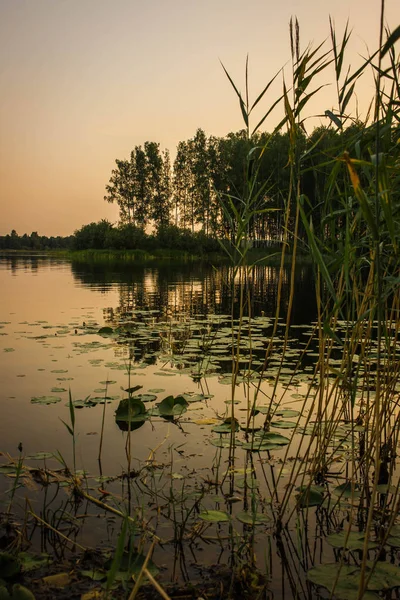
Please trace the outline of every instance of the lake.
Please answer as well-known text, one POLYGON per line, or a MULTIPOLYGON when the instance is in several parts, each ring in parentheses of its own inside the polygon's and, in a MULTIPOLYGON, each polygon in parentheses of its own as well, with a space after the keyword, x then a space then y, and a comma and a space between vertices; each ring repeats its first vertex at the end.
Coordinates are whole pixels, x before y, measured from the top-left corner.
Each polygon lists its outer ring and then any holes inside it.
MULTIPOLYGON (((140 363, 140 371, 134 370, 131 374, 132 383, 142 384, 145 377, 145 388, 165 388, 166 395, 199 391, 199 384, 193 382, 189 375, 178 370, 172 380, 171 371, 155 375, 166 367, 170 357, 167 340, 168 328, 213 316, 230 315, 232 292, 228 284, 229 272, 227 267, 215 269, 204 266, 144 266, 120 265, 118 269, 96 264, 74 264, 59 260, 26 256, 0 259, 0 282, 2 291, 0 336, 2 355, 1 372, 4 415, 3 450, 14 452, 21 441, 27 454, 43 450, 59 450, 68 454, 69 441, 60 419, 66 417, 69 388, 75 399, 104 394, 102 380, 118 380, 107 389, 114 395, 121 395, 121 387, 128 387, 126 362, 132 354, 133 365, 140 363), (96 332, 103 326, 124 319, 127 315, 140 324, 151 321, 163 324, 163 343, 137 338, 132 353, 132 344, 101 337, 96 332), (49 406, 31 404, 31 398, 57 394, 65 401, 49 406), (140 362, 151 344, 151 364, 140 362)), ((260 267, 256 274, 251 308, 253 316, 273 317, 276 309, 278 267, 260 267)), ((293 324, 308 324, 316 318, 310 269, 302 268, 299 273, 296 294, 301 296, 294 305, 293 324)), ((118 445, 112 437, 119 436, 110 408, 104 456, 113 466, 118 445)), ((98 442, 93 438, 81 438, 82 468, 93 468, 93 450, 98 442)), ((96 411, 82 411, 79 416, 79 427, 92 429, 96 419, 96 411)), ((281 310, 284 316, 288 293, 286 285, 282 292, 281 310)), ((223 371, 231 371, 231 360, 219 363, 223 371)), ((214 378, 207 385, 218 386, 218 379, 214 378)), ((224 360, 231 355, 219 348, 224 360)), ((218 393, 226 397, 227 391, 225 387, 218 393)))
MULTIPOLYGON (((120 514, 129 514, 136 547, 144 551, 155 540, 154 566, 163 582, 226 578, 236 568, 259 572, 254 586, 274 593, 275 598, 317 597, 306 578, 306 571, 323 560, 334 560, 333 548, 325 543, 322 554, 321 521, 314 507, 322 505, 329 515, 329 532, 340 524, 340 517, 325 505, 327 484, 312 486, 311 496, 302 496, 313 457, 313 435, 325 435, 316 421, 317 407, 319 344, 314 335, 317 314, 312 267, 296 266, 290 324, 285 325, 290 296, 290 266, 283 271, 279 287, 279 267, 256 265, 243 285, 242 274, 228 266, 79 263, 39 256, 0 257, 1 310, 0 339, 2 389, 1 488, 6 508, 22 518, 29 500, 31 520, 25 534, 33 548, 62 558, 74 549, 96 547, 112 553, 121 530, 120 514), (278 514, 287 526, 279 535, 272 535, 278 514), (84 490, 78 503, 71 495, 71 485, 84 490), (67 540, 53 535, 60 523, 67 540)), ((328 471, 339 490, 347 463, 356 459, 354 437, 363 435, 342 418, 325 449, 333 448, 328 471)), ((329 349, 332 373, 325 372, 327 394, 334 365, 341 362, 342 351, 338 345, 329 349)), ((314 482, 326 477, 313 473, 314 482)), ((336 331, 347 330, 344 323, 336 331)))

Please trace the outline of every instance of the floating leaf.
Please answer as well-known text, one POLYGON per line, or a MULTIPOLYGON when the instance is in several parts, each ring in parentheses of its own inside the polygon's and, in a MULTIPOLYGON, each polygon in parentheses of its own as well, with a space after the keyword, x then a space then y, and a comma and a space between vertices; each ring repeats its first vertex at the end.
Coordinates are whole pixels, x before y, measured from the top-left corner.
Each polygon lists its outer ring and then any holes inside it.
POLYGON ((253 442, 247 442, 242 444, 242 449, 254 452, 258 452, 278 450, 282 449, 282 445, 266 442, 261 442, 260 440, 254 439, 253 442))
POLYGON ((157 396, 153 394, 138 394, 140 395, 132 396, 132 398, 140 399, 144 403, 153 401, 157 399, 157 396))
POLYGON ((206 510, 204 511, 203 511, 198 515, 201 520, 212 522, 226 522, 231 520, 231 518, 229 514, 225 512, 216 510, 206 510))
POLYGON ((176 374, 177 373, 166 372, 158 371, 160 372, 155 372, 154 375, 161 376, 169 377, 171 376, 175 376, 176 374))
POLYGON ((314 506, 318 506, 322 504, 324 497, 319 488, 315 486, 302 486, 296 489, 300 492, 297 496, 297 500, 299 508, 306 508, 314 506))
POLYGON ((290 439, 278 433, 268 432, 263 432, 260 434, 256 434, 256 440, 262 443, 267 443, 279 445, 287 445, 290 443, 290 439))
POLYGON ((147 412, 144 403, 138 398, 128 398, 120 401, 115 415, 116 421, 121 421, 130 422, 141 421, 145 420, 147 416, 147 412))
MULTIPOLYGON (((359 578, 360 569, 356 566, 352 566, 336 563, 329 563, 311 568, 307 573, 307 578, 313 583, 319 586, 325 587, 330 593, 334 593, 335 597, 342 600, 357 600, 358 596, 359 578)), ((379 596, 372 592, 368 591, 362 596, 363 600, 378 600, 379 596)))
POLYGON ((171 395, 167 397, 160 402, 157 407, 160 415, 164 417, 172 417, 180 415, 187 410, 188 403, 183 396, 177 396, 175 397, 171 395))
MULTIPOLYGON (((17 472, 17 467, 12 465, 1 465, 0 468, 0 473, 6 475, 16 474, 17 472)), ((0 576, 1 578, 1 574, 0 576)))
POLYGON ((129 394, 132 394, 140 389, 141 389, 144 387, 140 385, 135 385, 137 386, 130 387, 124 390, 126 392, 129 394))
POLYGON ((186 394, 182 394, 182 396, 187 402, 192 403, 202 401, 211 397, 209 395, 189 393, 184 393, 186 394))
MULTIPOLYGON (((212 438, 209 440, 212 445, 219 448, 229 448, 231 445, 231 441, 230 437, 220 437, 218 438, 212 438)), ((232 447, 238 446, 242 446, 243 444, 240 440, 236 440, 235 437, 232 444, 232 447)))
POLYGON ((18 557, 21 562, 23 572, 29 572, 48 565, 51 560, 50 555, 44 553, 36 555, 25 552, 19 552, 18 557))
POLYGON ((244 511, 237 514, 236 517, 239 521, 245 524, 254 525, 263 525, 267 523, 271 522, 271 518, 263 513, 253 513, 244 511))
POLYGON ((360 497, 361 493, 358 485, 353 482, 349 481, 336 487, 332 492, 336 495, 345 498, 349 498, 353 497, 356 498, 360 497))
POLYGON ((40 460, 49 459, 54 457, 54 454, 49 452, 37 452, 37 453, 26 456, 26 459, 35 460, 40 460))
MULTIPOLYGON (((336 548, 345 548, 351 550, 363 550, 364 544, 365 534, 358 532, 351 532, 343 531, 338 533, 334 533, 327 536, 326 541, 332 546, 336 548)), ((379 546, 379 544, 372 542, 368 542, 368 549, 373 549, 379 546)))
POLYGON ((289 421, 285 421, 281 420, 283 421, 272 421, 271 424, 272 427, 286 429, 291 429, 295 428, 297 424, 296 422, 289 421))
POLYGON ((56 396, 42 396, 38 397, 32 397, 31 399, 31 403, 36 404, 42 404, 44 405, 53 404, 57 403, 61 401, 61 398, 56 396))
POLYGON ((300 413, 300 412, 295 410, 289 409, 279 409, 274 412, 275 416, 281 416, 279 417, 289 418, 298 416, 300 413))
POLYGON ((106 326, 101 328, 100 328, 97 333, 100 335, 104 335, 104 336, 113 334, 114 330, 110 327, 106 326))
POLYGON ((221 424, 214 427, 212 429, 213 432, 224 434, 225 433, 230 433, 232 430, 236 432, 239 431, 239 423, 237 419, 233 419, 233 422, 231 417, 230 417, 226 419, 221 424))
POLYGON ((267 414, 271 412, 271 407, 267 406, 256 406, 253 410, 253 414, 257 414, 259 413, 263 414, 267 414))

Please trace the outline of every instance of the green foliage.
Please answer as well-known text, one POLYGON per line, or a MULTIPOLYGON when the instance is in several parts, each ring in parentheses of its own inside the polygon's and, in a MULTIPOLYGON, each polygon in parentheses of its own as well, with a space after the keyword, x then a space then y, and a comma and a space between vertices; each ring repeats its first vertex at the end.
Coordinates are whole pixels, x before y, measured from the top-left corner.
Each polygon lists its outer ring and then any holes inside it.
POLYGON ((174 397, 173 395, 166 397, 163 401, 158 404, 157 409, 160 415, 164 417, 171 418, 177 416, 179 416, 187 410, 188 403, 183 396, 178 396, 174 397))
POLYGON ((16 230, 12 230, 11 233, 4 236, 0 236, 0 250, 27 250, 31 251, 48 250, 68 250, 72 248, 74 240, 74 236, 60 237, 62 236, 53 236, 49 237, 45 236, 39 236, 37 232, 32 232, 29 236, 26 233, 21 236, 17 234, 16 230))
POLYGON ((140 421, 144 421, 147 417, 147 411, 144 404, 140 398, 132 397, 120 401, 116 413, 115 417, 117 421, 134 422, 140 421))

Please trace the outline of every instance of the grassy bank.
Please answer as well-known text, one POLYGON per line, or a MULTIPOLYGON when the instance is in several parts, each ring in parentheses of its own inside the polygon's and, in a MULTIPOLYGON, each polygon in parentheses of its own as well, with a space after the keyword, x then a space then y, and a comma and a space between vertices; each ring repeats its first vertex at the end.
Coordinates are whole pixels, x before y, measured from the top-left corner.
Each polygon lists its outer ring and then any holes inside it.
MULTIPOLYGON (((213 265, 225 264, 231 261, 225 251, 200 254, 194 254, 186 251, 160 248, 152 250, 119 250, 109 249, 67 250, 42 250, 38 251, 22 250, 0 250, 0 257, 8 257, 12 256, 19 257, 31 257, 44 258, 49 257, 70 260, 75 262, 118 263, 134 262, 142 264, 149 263, 171 263, 181 264, 201 262, 213 265)), ((282 257, 282 250, 279 246, 266 249, 249 249, 246 254, 246 263, 251 264, 279 265, 282 257)), ((308 264, 312 263, 313 258, 311 252, 304 251, 297 256, 297 262, 308 264)), ((291 263, 291 252, 284 256, 285 263, 291 263)), ((235 249, 233 253, 235 257, 237 253, 235 249)))

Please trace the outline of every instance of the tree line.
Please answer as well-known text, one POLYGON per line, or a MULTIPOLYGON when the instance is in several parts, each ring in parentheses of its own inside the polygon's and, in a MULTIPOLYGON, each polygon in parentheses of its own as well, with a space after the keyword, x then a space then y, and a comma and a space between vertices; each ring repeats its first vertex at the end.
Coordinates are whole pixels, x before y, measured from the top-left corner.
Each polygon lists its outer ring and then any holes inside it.
POLYGON ((221 251, 220 243, 214 238, 207 236, 201 231, 192 232, 187 229, 182 229, 172 224, 167 224, 159 227, 151 233, 147 233, 143 228, 130 223, 122 223, 114 224, 104 219, 97 222, 92 222, 75 231, 74 235, 63 237, 59 236, 55 237, 40 236, 37 232, 20 235, 13 229, 10 234, 0 237, 0 251, 15 250, 37 251, 48 250, 68 250, 75 251, 92 249, 97 250, 142 250, 150 252, 159 249, 170 249, 187 252, 197 255, 221 251))
MULTIPOLYGON (((300 126, 296 132, 295 148, 290 137, 294 132, 255 133, 252 137, 244 130, 221 137, 208 136, 199 128, 192 138, 178 143, 175 158, 172 165, 168 151, 161 152, 159 143, 151 142, 135 147, 128 160, 117 160, 106 189, 105 200, 118 205, 121 224, 144 228, 151 222, 156 230, 171 225, 194 232, 201 230, 205 235, 234 241, 243 211, 250 209, 243 200, 249 194, 249 184, 252 188, 251 217, 248 221, 247 237, 251 240, 268 239, 281 240, 283 236, 284 217, 288 204, 291 217, 286 226, 293 232, 298 193, 291 193, 290 164, 295 158, 300 171, 300 191, 305 201, 305 211, 312 216, 313 226, 322 236, 331 234, 332 227, 338 237, 343 223, 343 194, 339 191, 348 187, 349 177, 343 156, 347 153, 358 161, 370 161, 375 135, 374 124, 368 127, 355 119, 348 128, 338 127, 334 125, 316 127, 309 136, 300 126)), ((396 139, 396 132, 392 131, 393 142, 390 156, 399 156, 400 152, 396 139)), ((301 239, 306 240, 306 234, 301 224, 296 235, 301 239)), ((360 176, 367 183, 368 174, 361 171, 360 176)))
MULTIPOLYGON (((10 235, 0 236, 0 249, 23 249, 30 250, 53 249, 136 249, 175 248, 197 253, 219 250, 218 240, 234 240, 243 211, 250 209, 243 201, 251 187, 252 205, 246 233, 248 240, 281 240, 285 226, 290 232, 294 230, 297 194, 291 194, 290 167, 291 153, 295 152, 300 171, 299 179, 305 210, 312 220, 313 228, 320 237, 341 238, 352 203, 351 195, 344 198, 341 190, 349 188, 348 173, 344 158, 346 152, 360 162, 371 161, 374 141, 374 124, 369 127, 355 121, 349 127, 319 126, 308 136, 302 128, 296 132, 296 144, 293 150, 289 132, 257 133, 251 136, 244 130, 221 137, 208 136, 199 128, 192 138, 178 143, 173 164, 167 150, 162 151, 158 142, 148 142, 131 150, 130 159, 117 159, 106 189, 105 201, 119 205, 119 223, 114 225, 105 220, 83 226, 68 237, 53 237, 39 236, 37 232, 20 236, 13 230, 10 235), (288 206, 291 216, 287 223, 283 222, 288 206)), ((396 142, 397 131, 388 130, 391 163, 399 162, 400 146, 396 142)), ((360 168, 360 181, 368 185, 368 171, 360 168)), ((306 241, 306 234, 301 223, 297 229, 297 237, 306 241)))
POLYGON ((64 237, 60 236, 43 236, 38 234, 38 232, 33 232, 29 235, 26 233, 20 236, 14 228, 11 233, 0 237, 0 250, 28 250, 32 251, 45 250, 49 250, 72 249, 74 244, 75 236, 72 235, 64 237))

